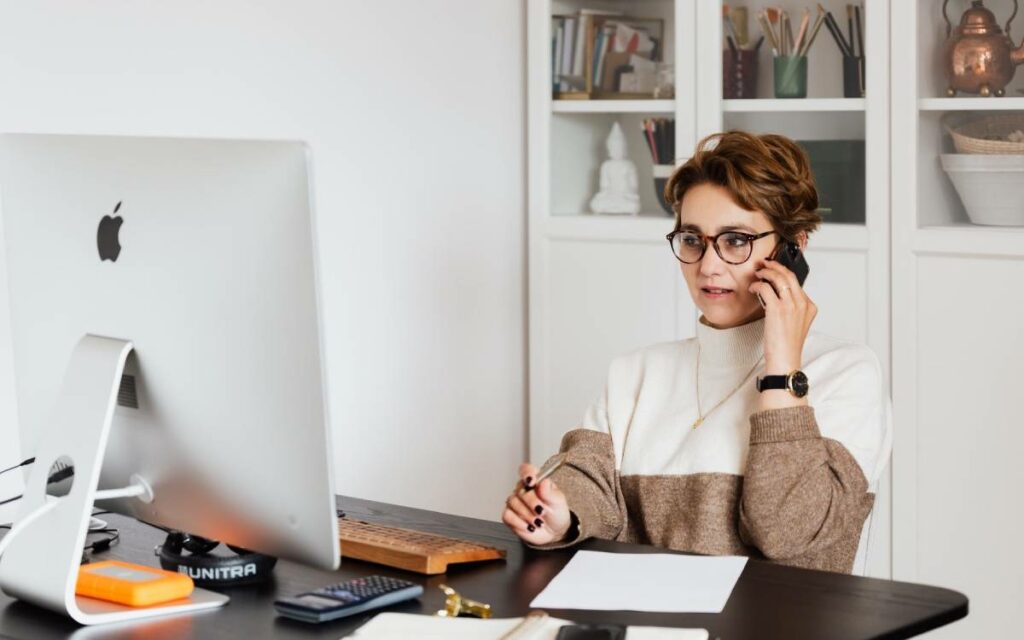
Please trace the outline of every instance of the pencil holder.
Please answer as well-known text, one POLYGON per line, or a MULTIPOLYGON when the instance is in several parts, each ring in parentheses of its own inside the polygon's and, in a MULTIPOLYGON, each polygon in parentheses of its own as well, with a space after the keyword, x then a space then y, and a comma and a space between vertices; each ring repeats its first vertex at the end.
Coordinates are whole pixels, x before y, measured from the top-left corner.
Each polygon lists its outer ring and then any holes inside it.
POLYGON ((776 56, 773 60, 774 84, 774 93, 776 98, 805 98, 807 94, 807 56, 776 56))
POLYGON ((652 173, 656 195, 659 203, 668 216, 674 215, 673 210, 665 198, 664 191, 668 180, 676 168, 675 166, 670 164, 666 165, 657 164, 652 166, 652 173))
POLYGON ((758 77, 758 50, 737 49, 734 53, 733 49, 724 49, 723 54, 723 98, 730 99, 740 98, 745 99, 752 99, 756 97, 756 93, 758 77))
POLYGON ((844 97, 851 98, 857 98, 864 97, 865 93, 865 60, 863 56, 853 57, 845 56, 842 58, 843 70, 843 77, 844 97))

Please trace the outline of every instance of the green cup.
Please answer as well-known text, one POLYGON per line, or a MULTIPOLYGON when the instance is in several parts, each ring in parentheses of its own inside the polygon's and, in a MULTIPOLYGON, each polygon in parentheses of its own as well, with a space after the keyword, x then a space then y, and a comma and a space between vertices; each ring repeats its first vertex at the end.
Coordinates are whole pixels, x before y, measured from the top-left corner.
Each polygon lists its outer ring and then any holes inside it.
POLYGON ((805 98, 807 94, 807 56, 776 56, 773 60, 774 82, 774 93, 776 98, 805 98))

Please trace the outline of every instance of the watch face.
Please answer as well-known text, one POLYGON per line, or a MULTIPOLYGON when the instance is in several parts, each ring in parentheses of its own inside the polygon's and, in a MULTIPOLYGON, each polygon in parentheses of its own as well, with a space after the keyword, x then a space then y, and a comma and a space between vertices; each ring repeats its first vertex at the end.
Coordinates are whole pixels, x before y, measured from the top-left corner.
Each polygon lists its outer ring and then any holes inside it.
POLYGON ((795 371, 790 378, 790 386, 792 391, 795 396, 801 398, 807 395, 809 388, 809 381, 806 375, 801 371, 795 371))

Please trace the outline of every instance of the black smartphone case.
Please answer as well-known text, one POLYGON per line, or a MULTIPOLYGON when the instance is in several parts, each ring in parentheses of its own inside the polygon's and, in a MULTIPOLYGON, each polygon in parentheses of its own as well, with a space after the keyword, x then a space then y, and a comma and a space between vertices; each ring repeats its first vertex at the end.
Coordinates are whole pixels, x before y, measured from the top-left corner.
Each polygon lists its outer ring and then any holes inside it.
POLYGON ((626 627, 622 625, 612 624, 584 624, 579 624, 565 625, 560 628, 556 636, 556 640, 625 640, 626 634, 626 627))
POLYGON ((797 244, 792 242, 784 242, 780 246, 774 258, 779 263, 791 270, 797 278, 800 285, 803 286, 809 271, 809 266, 802 252, 797 244))

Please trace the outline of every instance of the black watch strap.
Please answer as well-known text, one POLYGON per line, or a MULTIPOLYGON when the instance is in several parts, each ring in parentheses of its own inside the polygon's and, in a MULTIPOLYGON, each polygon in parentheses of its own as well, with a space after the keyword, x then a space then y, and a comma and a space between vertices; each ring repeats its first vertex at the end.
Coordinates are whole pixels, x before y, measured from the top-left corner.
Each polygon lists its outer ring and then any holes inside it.
POLYGON ((788 388, 787 385, 788 375, 769 375, 767 376, 757 378, 756 385, 758 391, 773 390, 777 389, 784 390, 788 388))
POLYGON ((794 396, 798 398, 803 398, 809 393, 809 383, 806 374, 799 369, 787 375, 769 375, 762 378, 757 378, 756 383, 757 390, 760 392, 767 390, 787 390, 794 396))

